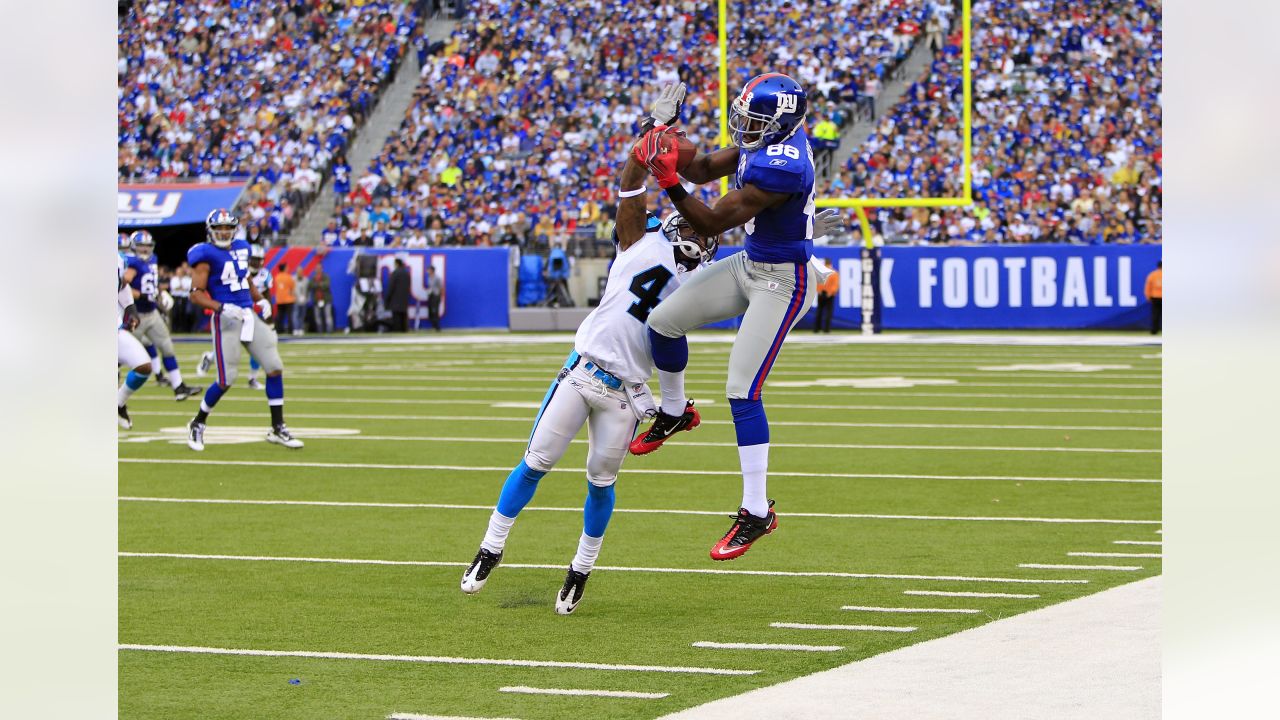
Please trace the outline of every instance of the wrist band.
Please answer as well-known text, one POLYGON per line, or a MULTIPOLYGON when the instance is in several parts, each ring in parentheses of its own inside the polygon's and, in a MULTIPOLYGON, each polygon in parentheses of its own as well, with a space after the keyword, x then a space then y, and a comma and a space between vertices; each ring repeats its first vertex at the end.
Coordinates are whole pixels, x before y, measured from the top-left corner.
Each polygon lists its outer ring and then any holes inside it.
POLYGON ((642 185, 641 187, 631 190, 623 190, 619 187, 618 198, 627 198, 641 195, 647 192, 647 187, 642 185))
POLYGON ((688 197, 688 191, 679 183, 665 189, 666 194, 673 202, 677 203, 688 197))

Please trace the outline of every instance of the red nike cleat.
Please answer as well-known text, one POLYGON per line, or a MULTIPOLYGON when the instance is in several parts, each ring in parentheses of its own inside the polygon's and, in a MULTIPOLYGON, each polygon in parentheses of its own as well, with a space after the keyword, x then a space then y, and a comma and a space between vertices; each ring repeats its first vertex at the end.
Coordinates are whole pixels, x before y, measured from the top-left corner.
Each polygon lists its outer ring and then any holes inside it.
POLYGON ((711 560, 721 561, 734 559, 746 553, 755 540, 773 532, 777 527, 777 517, 773 509, 774 501, 769 499, 769 510, 764 518, 751 515, 745 508, 740 508, 736 516, 733 516, 735 521, 732 527, 710 551, 711 560))
POLYGON ((630 445, 630 453, 637 455, 641 455, 649 453, 659 448, 667 440, 677 432, 691 430, 697 427, 700 423, 700 413, 694 406, 693 400, 688 400, 684 414, 680 416, 667 415, 659 410, 657 416, 649 430, 636 437, 630 445))

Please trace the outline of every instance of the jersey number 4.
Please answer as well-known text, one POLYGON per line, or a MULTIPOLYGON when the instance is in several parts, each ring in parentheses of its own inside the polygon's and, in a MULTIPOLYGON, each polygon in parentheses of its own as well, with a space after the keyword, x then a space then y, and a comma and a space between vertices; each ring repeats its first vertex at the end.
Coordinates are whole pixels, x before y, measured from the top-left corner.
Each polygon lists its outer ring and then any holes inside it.
POLYGON ((634 276, 629 288, 630 292, 638 299, 627 309, 628 313, 643 323, 647 322, 650 313, 659 302, 661 293, 673 275, 665 266, 657 265, 634 276))
POLYGON ((232 292, 237 292, 248 288, 248 280, 241 280, 236 269, 236 263, 227 260, 224 264, 220 279, 223 284, 232 292))

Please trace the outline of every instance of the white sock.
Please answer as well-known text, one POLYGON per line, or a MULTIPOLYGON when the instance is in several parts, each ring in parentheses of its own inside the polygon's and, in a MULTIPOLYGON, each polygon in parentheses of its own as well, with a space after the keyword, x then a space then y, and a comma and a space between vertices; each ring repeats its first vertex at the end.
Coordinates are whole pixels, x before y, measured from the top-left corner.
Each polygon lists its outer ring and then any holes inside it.
POLYGON ((182 383, 181 371, 179 369, 175 369, 167 372, 167 376, 170 384, 173 389, 177 389, 182 383))
POLYGON ((135 391, 129 387, 126 380, 126 382, 121 384, 118 391, 117 405, 122 406, 126 405, 128 399, 135 391))
POLYGON ((664 414, 678 417, 684 414, 687 402, 684 384, 684 371, 674 372, 658 370, 661 394, 661 409, 664 414))
POLYGON ((766 489, 766 479, 768 463, 769 443, 764 443, 748 446, 739 446, 740 463, 743 476, 743 498, 741 506, 755 517, 766 517, 768 512, 768 503, 766 489))
POLYGON ((152 366, 152 373, 155 375, 163 375, 166 371, 162 363, 159 355, 149 358, 152 366))
POLYGON ((571 569, 583 573, 590 573, 593 569, 603 542, 603 537, 592 537, 584 533, 580 537, 577 551, 571 563, 571 569))
POLYGON ((516 519, 507 517, 494 510, 491 516, 487 530, 481 544, 482 548, 494 553, 502 553, 507 537, 516 519))

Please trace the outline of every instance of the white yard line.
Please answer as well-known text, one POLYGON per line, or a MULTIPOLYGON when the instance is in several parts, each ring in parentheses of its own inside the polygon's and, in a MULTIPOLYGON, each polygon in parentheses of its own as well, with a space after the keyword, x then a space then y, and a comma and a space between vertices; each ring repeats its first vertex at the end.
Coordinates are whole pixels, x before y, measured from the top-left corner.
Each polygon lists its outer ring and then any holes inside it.
MULTIPOLYGON (((598 566, 594 569, 615 572, 630 572, 672 574, 765 576, 778 577, 819 577, 906 580, 920 580, 1014 584, 1088 584, 1086 579, 1042 579, 873 573, 740 570, 705 568, 598 566)), ((468 562, 296 557, 257 556, 119 551, 117 557, 183 559, 225 561, 312 563, 323 564, 428 567, 468 567, 468 562)), ((503 563, 502 568, 564 571, 564 564, 503 563)))
POLYGON ((959 597, 980 598, 1001 598, 1032 599, 1041 597, 1037 594, 994 593, 982 592, 950 591, 904 590, 903 595, 922 596, 959 597))
POLYGON ((1112 544, 1127 545, 1156 546, 1162 546, 1162 541, 1146 541, 1124 540, 1114 540, 1112 544))
POLYGON ((716 668, 599 663, 589 662, 475 658, 440 656, 424 656, 317 651, 231 648, 137 644, 119 644, 118 649, 126 651, 137 651, 196 654, 329 659, 443 664, 508 666, 620 671, 725 675, 752 675, 760 671, 716 668))
POLYGON ((517 720, 509 718, 484 718, 468 716, 453 716, 429 715, 413 713, 393 713, 388 715, 386 720, 517 720))
MULTIPOLYGON (((881 410, 903 412, 929 411, 967 413, 978 412, 1020 413, 1047 413, 1132 414, 1159 414, 1163 412, 1156 409, 1072 408, 938 406, 886 405, 832 405, 769 403, 768 408, 813 410, 818 409, 845 410, 881 410)), ((462 404, 491 405, 493 400, 414 399, 396 398, 377 399, 355 398, 322 398, 286 397, 287 403, 306 403, 378 405, 443 405, 462 404)), ((260 397, 227 394, 219 402, 245 402, 261 405, 264 399, 260 397)), ((172 398, 156 397, 139 397, 135 395, 138 400, 152 400, 165 404, 172 403, 172 398)), ((831 393, 820 393, 829 397, 831 393)))
POLYGON ((981 611, 977 609, 949 608, 925 608, 891 607, 859 606, 848 605, 842 606, 841 610, 872 612, 920 614, 934 613, 939 614, 976 614, 981 611))
POLYGON ((846 631, 894 632, 899 633, 913 632, 919 628, 909 626, 891 626, 848 624, 821 624, 778 622, 772 622, 769 627, 785 629, 846 631))
MULTIPOLYGON (((275 500, 196 498, 175 498, 124 496, 117 499, 126 502, 302 506, 396 508, 409 508, 492 511, 493 505, 413 503, 349 502, 341 501, 275 500)), ((958 516, 883 515, 879 514, 848 513, 787 512, 786 517, 809 517, 813 518, 966 521, 994 522, 998 521, 1075 524, 1086 523, 1115 524, 1150 524, 1158 521, 1095 519, 958 516)), ((619 513, 721 516, 727 511, 702 510, 618 508, 613 511, 619 513)), ((561 512, 580 513, 583 508, 528 506, 525 511, 561 512)))
MULTIPOLYGON (((1163 450, 1155 448, 1044 447, 1020 446, 868 444, 840 443, 795 443, 773 442, 771 448, 871 450, 942 451, 1006 452, 1067 452, 1113 454, 1161 454, 1163 450)), ((525 445, 529 443, 529 437, 452 436, 350 435, 333 435, 322 438, 326 440, 400 442, 508 444, 525 445)), ((676 446, 691 447, 736 448, 735 442, 705 442, 680 440, 676 446)), ((587 444, 585 437, 570 441, 575 444, 587 444)), ((303 438, 307 437, 305 433, 296 433, 303 438)))
POLYGON ((1135 553, 1113 552, 1092 552, 1078 551, 1076 552, 1068 552, 1067 555, 1073 557, 1088 557, 1111 558, 1163 558, 1162 553, 1135 553))
POLYGON ((822 652, 834 652, 843 650, 845 646, 830 645, 779 644, 775 643, 755 643, 699 641, 692 643, 692 647, 714 649, 732 649, 751 650, 782 651, 822 652))
POLYGON ((1139 571, 1144 569, 1140 566, 1098 565, 1074 564, 1052 564, 1030 563, 1021 563, 1017 567, 1029 569, 1072 570, 1126 571, 1139 571))
POLYGON ((668 697, 669 693, 580 689, 539 688, 523 686, 508 686, 499 688, 499 692, 524 694, 605 697, 612 698, 659 699, 668 697))
POLYGON ((737 720, 748 717, 818 720, 937 718, 1076 720, 1083 718, 1124 718, 1128 720, 1157 720, 1161 715, 1160 578, 1152 578, 1012 617, 821 672, 665 716, 662 720, 737 720))
MULTIPOLYGON (((868 422, 786 421, 770 420, 770 427, 806 427, 912 429, 972 429, 1121 432, 1125 431, 1162 432, 1162 427, 1153 426, 1147 427, 1107 425, 1100 426, 1044 425, 977 424, 947 423, 872 423, 868 422)), ((291 413, 289 418, 353 420, 426 420, 450 422, 457 421, 531 423, 532 417, 526 416, 444 415, 371 415, 291 413)), ((131 415, 145 416, 190 417, 191 412, 175 411, 131 411, 131 415)), ((262 418, 262 413, 241 413, 219 412, 217 417, 262 418)), ((732 421, 709 420, 704 418, 700 424, 714 426, 734 426, 732 421)), ((538 408, 538 403, 532 403, 534 409, 538 408)))

